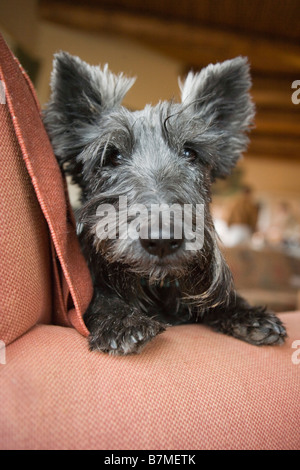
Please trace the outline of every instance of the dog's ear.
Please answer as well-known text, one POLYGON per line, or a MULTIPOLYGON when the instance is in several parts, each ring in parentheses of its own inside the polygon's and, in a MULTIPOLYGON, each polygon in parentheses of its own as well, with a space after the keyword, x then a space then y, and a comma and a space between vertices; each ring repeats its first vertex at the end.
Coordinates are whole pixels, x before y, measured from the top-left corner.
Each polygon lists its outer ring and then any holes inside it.
POLYGON ((135 79, 126 77, 122 74, 116 75, 109 71, 106 64, 103 69, 97 66, 92 66, 83 61, 79 57, 73 56, 65 52, 59 52, 54 58, 51 80, 51 95, 50 100, 44 112, 44 123, 51 140, 55 154, 62 163, 69 160, 71 156, 76 155, 85 144, 88 135, 86 131, 90 125, 97 123, 103 113, 119 106, 126 93, 134 83, 135 79))
POLYGON ((211 135, 215 135, 216 145, 216 151, 215 160, 212 164, 212 179, 228 175, 247 146, 248 140, 246 133, 252 127, 255 111, 249 92, 251 81, 247 58, 237 56, 237 58, 213 65, 209 65, 198 73, 189 73, 184 83, 180 83, 182 102, 183 106, 195 116, 199 116, 199 123, 204 123, 211 135))

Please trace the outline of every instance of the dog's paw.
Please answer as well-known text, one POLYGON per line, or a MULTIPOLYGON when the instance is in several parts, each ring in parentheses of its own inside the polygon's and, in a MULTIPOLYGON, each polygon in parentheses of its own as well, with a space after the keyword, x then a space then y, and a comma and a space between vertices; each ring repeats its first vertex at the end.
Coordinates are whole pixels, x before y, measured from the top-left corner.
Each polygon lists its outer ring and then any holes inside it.
POLYGON ((266 314, 264 317, 255 319, 255 317, 252 322, 248 321, 247 323, 237 323, 233 328, 233 335, 237 338, 241 339, 251 344, 258 345, 278 345, 283 344, 287 335, 285 328, 280 320, 274 315, 270 314, 266 314))
POLYGON ((125 316, 119 317, 115 316, 104 319, 98 323, 97 328, 90 332, 89 341, 90 350, 97 350, 108 353, 112 355, 126 355, 139 353, 145 345, 157 335, 165 330, 165 327, 160 323, 150 318, 145 317, 136 312, 132 311, 125 316))

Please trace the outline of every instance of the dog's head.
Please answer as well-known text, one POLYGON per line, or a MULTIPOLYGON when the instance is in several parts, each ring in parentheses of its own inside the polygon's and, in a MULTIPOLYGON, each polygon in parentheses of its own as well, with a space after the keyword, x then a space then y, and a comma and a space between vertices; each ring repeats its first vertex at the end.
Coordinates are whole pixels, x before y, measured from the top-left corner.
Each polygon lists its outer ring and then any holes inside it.
POLYGON ((241 57, 206 67, 199 74, 190 72, 184 82, 180 82, 181 103, 161 102, 154 107, 147 105, 142 111, 130 111, 121 105, 123 98, 135 81, 122 75, 115 75, 107 69, 89 65, 78 58, 61 51, 55 58, 51 84, 52 94, 44 119, 56 156, 65 169, 82 188, 83 196, 83 222, 94 238, 94 246, 110 261, 120 261, 139 274, 162 278, 169 274, 178 275, 201 250, 206 253, 205 257, 216 264, 216 254, 208 257, 207 253, 217 253, 216 240, 209 210, 211 181, 229 174, 247 145, 247 132, 253 122, 254 108, 249 93, 251 82, 247 60, 241 57), (161 212, 153 232, 149 236, 150 206, 160 206, 173 215, 167 231, 161 224, 161 212), (129 237, 123 228, 133 228, 145 233, 143 237, 129 237), (138 220, 127 210, 138 204, 138 220), (180 236, 175 231, 185 223, 187 231, 180 236), (106 236, 99 235, 99 227, 106 231, 106 236), (197 243, 193 246, 190 240, 193 233, 197 243), (190 212, 184 213, 184 207, 190 205, 190 212), (197 213, 201 220, 198 228, 197 213), (177 209, 178 218, 174 217, 177 209), (101 224, 105 216, 105 224, 101 224))

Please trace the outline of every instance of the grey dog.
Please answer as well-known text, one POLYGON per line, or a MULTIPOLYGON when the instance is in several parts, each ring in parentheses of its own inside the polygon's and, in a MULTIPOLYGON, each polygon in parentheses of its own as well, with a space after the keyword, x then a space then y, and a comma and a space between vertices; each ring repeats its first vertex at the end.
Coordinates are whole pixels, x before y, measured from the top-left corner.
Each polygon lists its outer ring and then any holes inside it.
POLYGON ((228 175, 247 146, 248 140, 247 134, 254 120, 254 107, 249 94, 251 83, 247 59, 242 57, 208 66, 197 73, 190 72, 184 82, 180 82, 181 102, 160 102, 155 106, 147 105, 142 111, 131 111, 121 105, 123 98, 134 82, 133 78, 113 74, 106 65, 102 68, 90 65, 64 51, 55 55, 51 82, 52 94, 44 116, 44 122, 61 168, 80 186, 82 191, 81 226, 81 245, 92 275, 94 286, 94 296, 84 318, 90 333, 89 344, 91 349, 120 355, 139 352, 150 340, 170 325, 191 322, 201 322, 216 330, 255 345, 272 345, 284 343, 286 332, 282 322, 264 307, 253 307, 236 292, 230 271, 221 253, 209 206, 211 199, 211 185, 214 180, 228 175), (155 235, 147 231, 148 237, 120 237, 120 224, 112 237, 98 236, 97 227, 105 211, 100 214, 98 208, 114 208, 113 219, 128 226, 134 220, 120 212, 120 200, 123 196, 129 207, 137 204, 149 210, 139 226, 150 219, 152 205, 158 205, 194 208, 190 216, 192 232, 202 231, 202 242, 193 249, 187 249, 190 240, 185 233, 180 237, 175 234, 176 225, 174 215, 170 217, 169 236, 165 236, 160 216, 155 235), (196 207, 202 207, 202 222, 200 229, 196 223, 196 207))

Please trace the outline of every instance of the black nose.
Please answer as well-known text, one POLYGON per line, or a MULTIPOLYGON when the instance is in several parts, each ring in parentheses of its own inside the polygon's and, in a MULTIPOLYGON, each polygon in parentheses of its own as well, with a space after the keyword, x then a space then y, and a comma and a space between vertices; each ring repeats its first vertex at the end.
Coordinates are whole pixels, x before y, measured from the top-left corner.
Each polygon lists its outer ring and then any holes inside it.
POLYGON ((174 253, 179 249, 182 244, 183 240, 181 239, 176 239, 172 238, 166 239, 158 238, 160 239, 140 239, 141 244, 146 251, 150 254, 161 258, 165 256, 170 255, 174 253))

